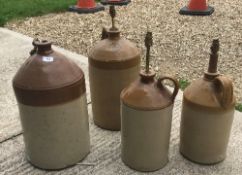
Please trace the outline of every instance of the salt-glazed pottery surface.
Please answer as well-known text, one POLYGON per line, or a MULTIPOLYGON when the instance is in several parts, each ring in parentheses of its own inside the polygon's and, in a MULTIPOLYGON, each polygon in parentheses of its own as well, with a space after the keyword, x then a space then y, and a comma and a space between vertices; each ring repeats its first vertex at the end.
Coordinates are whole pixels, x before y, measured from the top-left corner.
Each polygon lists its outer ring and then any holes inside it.
POLYGON ((135 80, 138 76, 140 68, 140 52, 134 44, 129 41, 125 39, 120 37, 120 33, 118 29, 114 26, 106 32, 107 38, 102 40, 95 45, 93 49, 89 55, 89 70, 90 84, 92 104, 93 114, 95 124, 102 128, 110 130, 120 130, 120 94, 124 87, 128 86, 131 82, 135 80))
POLYGON ((121 153, 123 162, 128 166, 139 171, 155 171, 165 166, 168 161, 168 155, 170 135, 172 116, 172 112, 174 100, 178 92, 179 86, 177 80, 170 77, 162 77, 155 81, 155 73, 151 71, 142 71, 139 78, 121 92, 121 119, 122 123, 121 134, 122 134, 121 141, 121 153), (175 88, 173 94, 161 83, 165 80, 171 80, 175 84, 175 88))
POLYGON ((33 55, 28 58, 18 71, 13 80, 13 86, 18 103, 23 131, 24 140, 26 149, 26 156, 29 162, 39 168, 52 170, 57 169, 62 169, 75 164, 84 158, 89 152, 90 139, 89 138, 89 130, 87 106, 84 72, 74 63, 62 55, 56 52, 51 49, 51 43, 44 41, 34 41, 35 50, 30 53, 33 55))
POLYGON ((228 78, 217 73, 217 65, 219 44, 218 40, 214 40, 211 48, 212 52, 210 58, 209 68, 207 73, 205 73, 204 77, 195 81, 184 91, 183 102, 181 126, 180 141, 180 151, 183 156, 194 162, 204 164, 215 164, 225 159, 227 146, 229 141, 230 132, 234 116, 235 98, 233 92, 233 88, 232 81, 228 78))

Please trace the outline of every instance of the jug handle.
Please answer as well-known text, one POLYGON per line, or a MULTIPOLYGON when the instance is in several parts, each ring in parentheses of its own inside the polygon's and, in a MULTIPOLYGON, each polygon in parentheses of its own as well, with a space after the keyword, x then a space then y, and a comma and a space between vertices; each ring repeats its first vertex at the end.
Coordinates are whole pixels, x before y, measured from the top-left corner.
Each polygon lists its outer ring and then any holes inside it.
POLYGON ((216 90, 218 93, 217 92, 217 97, 222 107, 227 108, 225 107, 229 107, 229 106, 233 101, 234 97, 233 92, 233 88, 232 81, 228 78, 224 76, 219 76, 215 78, 215 86, 216 90))
POLYGON ((165 80, 169 80, 173 82, 174 86, 174 90, 171 97, 172 99, 172 101, 174 101, 177 94, 178 94, 179 88, 179 84, 177 80, 175 78, 167 76, 164 76, 159 78, 157 84, 158 82, 158 86, 162 85, 162 82, 165 80))

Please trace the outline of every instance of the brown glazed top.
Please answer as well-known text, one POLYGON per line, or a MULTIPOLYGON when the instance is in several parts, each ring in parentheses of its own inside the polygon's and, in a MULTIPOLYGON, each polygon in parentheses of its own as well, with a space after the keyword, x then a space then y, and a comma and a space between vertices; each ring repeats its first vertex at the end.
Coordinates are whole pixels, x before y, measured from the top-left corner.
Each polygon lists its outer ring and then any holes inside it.
POLYGON ((132 108, 143 110, 159 110, 167 107, 173 104, 175 97, 177 94, 179 88, 178 83, 175 79, 174 81, 175 85, 175 90, 172 94, 162 83, 163 80, 168 79, 173 80, 172 78, 166 77, 160 78, 157 82, 155 79, 155 73, 153 72, 145 73, 147 72, 143 71, 140 74, 140 78, 138 79, 134 82, 128 87, 124 89, 121 93, 121 99, 124 104, 132 108))
POLYGON ((184 102, 187 102, 191 105, 195 105, 198 107, 206 107, 212 109, 219 110, 223 108, 223 109, 227 109, 234 108, 235 104, 235 99, 233 91, 233 85, 231 80, 225 76, 222 76, 217 73, 218 54, 219 48, 219 40, 215 39, 212 44, 211 49, 208 71, 205 73, 203 78, 195 81, 189 86, 185 89, 184 94, 184 102))
POLYGON ((36 53, 32 53, 34 54, 28 58, 18 71, 13 80, 13 86, 16 96, 18 102, 26 105, 37 106, 47 106, 59 104, 67 102, 73 100, 77 98, 85 92, 85 83, 84 74, 82 70, 73 62, 60 53, 56 52, 51 49, 51 43, 44 41, 42 42, 36 41, 32 44, 36 47, 36 53))
POLYGON ((207 73, 206 73, 204 78, 196 80, 189 86, 185 89, 184 94, 184 100, 189 103, 191 104, 195 104, 197 106, 217 109, 222 108, 226 109, 234 107, 235 103, 235 98, 233 92, 233 88, 232 81, 228 78, 224 76, 218 75, 208 75, 207 77, 207 73), (211 77, 214 76, 214 78, 211 77))
POLYGON ((105 69, 125 69, 133 67, 139 64, 140 62, 140 50, 131 42, 123 38, 120 38, 120 33, 117 29, 113 30, 111 30, 111 29, 107 31, 108 35, 108 38, 102 40, 97 43, 92 50, 89 55, 89 64, 98 68, 105 69))

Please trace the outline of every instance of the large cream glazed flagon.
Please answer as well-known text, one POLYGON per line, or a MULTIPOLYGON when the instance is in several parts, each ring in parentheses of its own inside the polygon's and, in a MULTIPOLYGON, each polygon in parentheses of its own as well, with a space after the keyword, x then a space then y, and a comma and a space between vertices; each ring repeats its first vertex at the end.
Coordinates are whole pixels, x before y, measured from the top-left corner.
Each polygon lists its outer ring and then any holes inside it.
POLYGON ((113 6, 110 7, 110 12, 112 19, 112 27, 106 32, 106 36, 101 41, 96 44, 89 55, 89 70, 90 84, 92 104, 93 115, 95 124, 102 128, 110 130, 120 130, 121 125, 120 120, 120 94, 122 90, 138 77, 139 72, 140 68, 140 52, 136 46, 129 41, 125 39, 120 37, 120 31, 116 28, 114 24, 115 10, 113 6))
POLYGON ((33 42, 35 49, 31 52, 31 56, 25 62, 18 71, 13 80, 13 86, 18 103, 26 150, 26 157, 32 164, 39 168, 52 170, 57 169, 62 169, 75 164, 84 158, 89 152, 89 147, 90 143, 89 138, 89 132, 87 106, 86 97, 85 80, 83 72, 76 64, 68 59, 64 56, 52 50, 51 43, 44 41, 36 41, 33 42))
POLYGON ((122 133, 121 141, 122 159, 124 163, 130 167, 139 171, 155 171, 165 166, 168 161, 168 155, 170 135, 172 116, 173 103, 178 92, 179 86, 177 80, 173 78, 165 76, 158 79, 158 82, 155 78, 155 73, 149 70, 149 57, 150 47, 152 44, 152 34, 148 31, 145 42, 147 49, 146 70, 140 72, 140 77, 123 90, 121 94, 121 118, 122 124, 121 135, 122 133), (173 82, 175 86, 173 93, 170 92, 163 84, 163 80, 169 80, 173 82))
POLYGON ((212 164, 217 163, 225 159, 227 146, 229 141, 230 132, 234 116, 235 98, 233 92, 233 88, 232 81, 228 78, 217 73, 217 67, 219 44, 219 40, 214 40, 212 45, 208 72, 204 73, 204 77, 193 82, 188 86, 184 92, 182 112, 180 140, 180 151, 183 156, 192 161, 203 164, 212 164))

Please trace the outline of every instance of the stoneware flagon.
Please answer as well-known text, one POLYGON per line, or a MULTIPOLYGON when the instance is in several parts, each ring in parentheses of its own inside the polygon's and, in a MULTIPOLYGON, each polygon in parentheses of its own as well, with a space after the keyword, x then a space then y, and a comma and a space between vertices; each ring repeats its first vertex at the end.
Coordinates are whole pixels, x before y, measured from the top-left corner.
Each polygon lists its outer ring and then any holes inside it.
POLYGON ((85 80, 83 72, 76 64, 59 53, 51 49, 51 42, 34 40, 33 44, 35 48, 31 53, 31 55, 25 62, 18 71, 13 80, 13 86, 18 103, 26 151, 26 156, 29 162, 35 166, 40 168, 49 170, 62 169, 75 164, 84 158, 89 152, 90 139, 89 138, 89 130, 87 106, 85 84, 85 80))
POLYGON ((166 165, 168 161, 168 155, 170 136, 172 117, 173 104, 179 89, 178 81, 176 79, 169 77, 162 77, 155 81, 155 73, 149 70, 149 52, 152 41, 152 33, 148 32, 146 37, 147 59, 146 70, 140 72, 140 77, 121 92, 121 119, 122 123, 121 134, 122 134, 121 141, 121 153, 123 162, 128 166, 136 170, 145 172, 158 170, 166 165), (170 92, 163 84, 163 80, 169 80, 173 82, 175 86, 173 93, 170 92))
POLYGON ((90 84, 92 104, 93 116, 95 124, 102 128, 110 130, 120 130, 120 94, 124 87, 128 85, 137 78, 139 73, 140 67, 140 52, 135 45, 129 41, 125 39, 120 37, 120 31, 115 27, 114 23, 115 11, 114 6, 110 6, 110 12, 112 19, 112 26, 108 31, 107 29, 107 34, 103 33, 103 39, 95 45, 93 49, 89 55, 89 70, 90 84))
POLYGON ((203 78, 195 81, 184 90, 182 113, 180 139, 180 151, 183 156, 194 162, 202 164, 215 164, 225 159, 227 146, 228 145, 231 128, 234 115, 235 99, 233 92, 233 88, 232 81, 226 77, 217 73, 217 67, 219 44, 219 40, 214 40, 211 50, 208 72, 205 73, 203 78))

